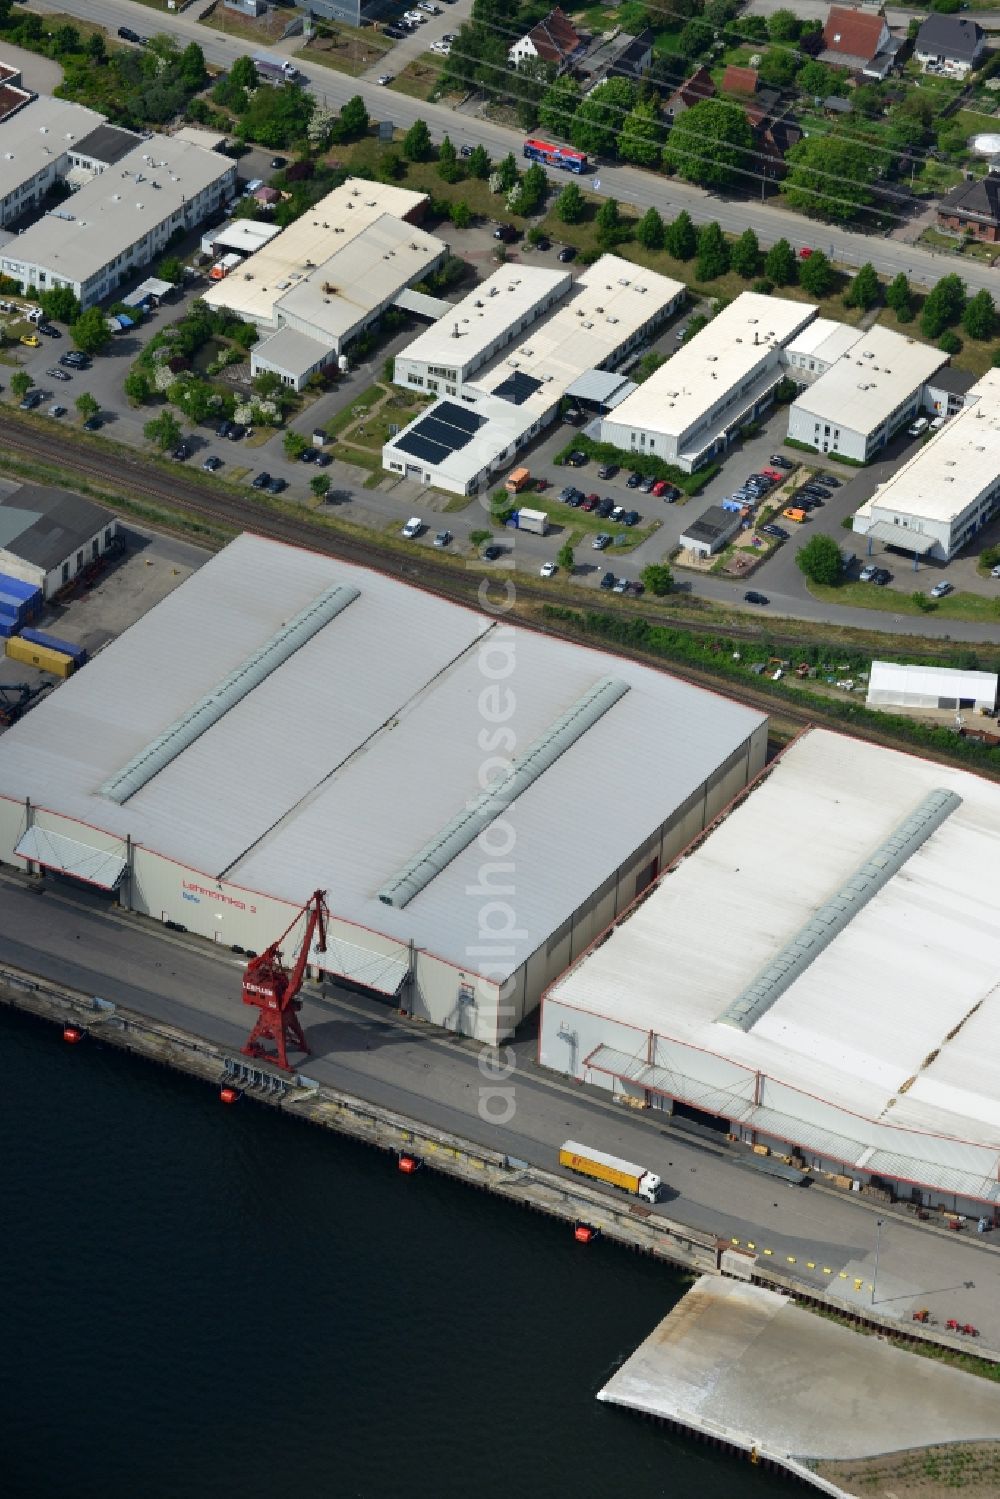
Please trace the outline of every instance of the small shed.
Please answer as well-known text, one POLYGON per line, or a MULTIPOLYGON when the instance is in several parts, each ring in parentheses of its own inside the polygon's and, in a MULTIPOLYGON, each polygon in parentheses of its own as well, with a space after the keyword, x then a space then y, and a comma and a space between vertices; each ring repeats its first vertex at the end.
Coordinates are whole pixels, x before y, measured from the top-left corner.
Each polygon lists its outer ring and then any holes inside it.
POLYGON ((877 708, 889 707, 941 711, 959 711, 994 710, 997 704, 998 674, 980 671, 873 661, 868 684, 867 706, 877 708))
POLYGON ((42 588, 46 599, 50 598, 81 571, 98 559, 115 544, 119 529, 118 519, 113 512, 79 495, 61 489, 32 485, 22 485, 0 499, 0 572, 42 588))
POLYGON ((703 557, 712 556, 723 548, 740 529, 742 523, 740 513, 727 511, 720 506, 710 506, 680 536, 678 545, 703 557))

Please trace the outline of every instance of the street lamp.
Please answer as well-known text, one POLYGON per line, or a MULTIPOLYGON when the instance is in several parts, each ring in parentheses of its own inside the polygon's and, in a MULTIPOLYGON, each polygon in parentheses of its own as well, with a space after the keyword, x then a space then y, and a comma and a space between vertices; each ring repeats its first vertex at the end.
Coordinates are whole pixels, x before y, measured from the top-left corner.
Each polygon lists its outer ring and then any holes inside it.
POLYGON ((876 1221, 875 1259, 871 1292, 871 1305, 875 1304, 880 1245, 880 1236, 884 1221, 880 1217, 876 1221))

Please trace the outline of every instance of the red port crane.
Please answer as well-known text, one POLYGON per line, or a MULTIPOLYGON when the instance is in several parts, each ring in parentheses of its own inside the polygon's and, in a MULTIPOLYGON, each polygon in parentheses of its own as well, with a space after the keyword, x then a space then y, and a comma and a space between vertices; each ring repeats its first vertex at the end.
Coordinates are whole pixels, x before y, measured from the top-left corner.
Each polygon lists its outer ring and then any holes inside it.
POLYGON ((243 1003, 260 1008, 261 1013, 243 1049, 243 1055, 275 1062, 282 1070, 293 1071, 287 1056, 289 1046, 308 1054, 309 1050, 297 1013, 301 1006, 298 997, 314 936, 318 952, 326 951, 326 923, 330 916, 325 900, 325 891, 317 890, 279 939, 248 963, 243 978, 243 1003), (305 932, 294 968, 289 972, 282 959, 281 945, 303 916, 307 916, 305 932), (267 1042, 273 1042, 277 1052, 267 1049, 267 1042))

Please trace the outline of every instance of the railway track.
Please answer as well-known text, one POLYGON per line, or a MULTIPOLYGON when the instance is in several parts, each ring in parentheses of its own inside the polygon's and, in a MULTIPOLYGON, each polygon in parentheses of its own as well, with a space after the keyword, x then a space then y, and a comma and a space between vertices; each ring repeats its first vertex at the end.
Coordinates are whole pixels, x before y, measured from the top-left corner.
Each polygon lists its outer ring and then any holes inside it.
MULTIPOLYGON (((313 514, 258 503, 227 488, 193 480, 182 468, 165 474, 137 454, 116 446, 106 454, 93 445, 62 437, 57 431, 38 430, 8 414, 0 413, 0 451, 69 470, 86 480, 183 513, 234 532, 250 531, 281 543, 327 554, 407 582, 451 601, 479 608, 478 591, 483 572, 446 563, 425 550, 406 559, 373 538, 358 537, 342 526, 319 523, 313 514)), ((507 616, 539 632, 580 643, 626 659, 641 660, 684 681, 726 695, 795 729, 805 729, 823 718, 782 698, 698 668, 604 640, 596 641, 579 630, 561 627, 515 606, 507 616)), ((717 634, 723 627, 728 637, 760 640, 762 631, 728 622, 700 621, 675 615, 646 600, 641 615, 651 623, 692 632, 717 634)), ((831 726, 873 743, 900 749, 899 740, 870 726, 834 722, 831 726)), ((518 594, 532 606, 551 601, 529 576, 518 578, 518 594)), ((799 643, 790 627, 787 637, 769 629, 768 638, 793 653, 799 643)), ((923 756, 948 764, 961 763, 944 754, 923 748, 923 756)))

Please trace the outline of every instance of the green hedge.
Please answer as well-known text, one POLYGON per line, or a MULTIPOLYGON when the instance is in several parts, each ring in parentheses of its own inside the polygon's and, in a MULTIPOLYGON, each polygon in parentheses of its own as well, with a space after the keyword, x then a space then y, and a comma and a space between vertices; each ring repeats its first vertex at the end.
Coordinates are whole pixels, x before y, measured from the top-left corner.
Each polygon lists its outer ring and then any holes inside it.
MULTIPOLYGON (((842 723, 869 726, 907 746, 931 748, 975 768, 1000 773, 1000 750, 971 740, 962 740, 950 729, 926 725, 903 716, 870 711, 862 704, 849 699, 840 701, 768 678, 757 678, 747 670, 750 665, 776 656, 793 655, 796 662, 805 661, 833 674, 856 674, 870 668, 870 658, 851 651, 839 652, 831 662, 828 650, 812 644, 783 649, 767 639, 754 641, 696 634, 677 628, 652 624, 640 617, 592 611, 585 612, 547 604, 542 610, 547 617, 569 623, 588 634, 671 660, 695 665, 718 676, 754 685, 767 694, 809 709, 819 719, 832 719, 842 723)), ((953 667, 997 670, 995 661, 981 665, 978 654, 970 651, 945 663, 953 667)), ((940 659, 929 658, 926 664, 940 664, 940 659)))
POLYGON ((554 463, 562 466, 571 452, 580 451, 601 463, 615 464, 647 476, 668 481, 688 495, 697 494, 708 481, 721 471, 721 463, 712 462, 691 475, 653 456, 619 449, 610 443, 596 442, 581 434, 575 437, 555 456, 554 463))

